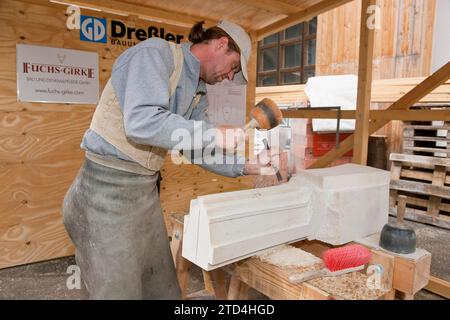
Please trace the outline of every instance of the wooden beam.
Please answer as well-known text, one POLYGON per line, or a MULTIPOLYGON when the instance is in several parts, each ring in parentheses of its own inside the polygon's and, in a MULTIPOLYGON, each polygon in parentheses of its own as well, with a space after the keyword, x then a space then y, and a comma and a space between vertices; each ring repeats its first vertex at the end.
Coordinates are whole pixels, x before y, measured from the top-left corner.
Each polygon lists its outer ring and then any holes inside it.
MULTIPOLYGON (((407 92, 411 90, 422 81, 426 78, 424 77, 420 77, 416 78, 403 78, 393 79, 373 80, 372 84, 371 103, 392 103, 396 101, 400 98, 407 92)), ((305 92, 306 84, 302 84, 300 85, 287 85, 279 86, 257 87, 256 90, 256 102, 258 102, 264 98, 270 98, 276 102, 275 103, 293 105, 301 101, 306 101, 308 98, 305 92)), ((428 102, 443 104, 441 103, 448 104, 450 100, 450 81, 446 81, 446 82, 418 101, 418 103, 430 103, 428 102)))
POLYGON ((369 132, 369 118, 371 95, 372 71, 374 40, 374 26, 368 26, 370 15, 368 12, 369 7, 375 4, 376 0, 362 0, 361 15, 359 52, 357 98, 356 121, 355 130, 354 149, 352 162, 359 164, 366 165, 367 161, 368 141, 370 135, 369 132))
POLYGON ((390 180, 390 189, 400 191, 411 192, 427 196, 428 195, 435 196, 448 199, 450 198, 450 187, 443 186, 439 186, 415 181, 399 180, 390 180))
POLYGON ((282 14, 287 15, 295 13, 304 8, 298 7, 281 1, 269 0, 238 0, 239 2, 261 9, 268 11, 268 12, 282 14))
MULTIPOLYGON (((255 105, 256 91, 256 87, 257 61, 257 41, 255 32, 250 32, 249 34, 251 41, 251 51, 247 67, 247 72, 248 76, 246 96, 246 122, 250 121, 250 111, 255 105)), ((250 150, 254 150, 254 145, 253 134, 251 137, 246 143, 245 154, 246 159, 253 157, 253 152, 250 152, 250 150)))
POLYGON ((265 37, 269 35, 280 31, 301 22, 307 21, 320 14, 335 8, 353 0, 322 0, 322 1, 308 8, 304 9, 281 20, 267 26, 257 31, 257 39, 260 40, 265 37))
MULTIPOLYGON (((419 84, 413 89, 407 93, 388 108, 388 110, 401 110, 410 108, 416 102, 450 78, 450 61, 434 73, 419 84)), ((334 148, 328 152, 311 165, 309 168, 322 168, 332 163, 336 159, 344 154, 353 147, 354 135, 351 135, 339 144, 339 149, 334 148)), ((373 133, 387 124, 391 120, 374 120, 370 125, 369 134, 373 133)))
MULTIPOLYGON (((369 116, 371 120, 389 120, 416 121, 450 121, 450 109, 445 110, 370 110, 369 116)), ((282 110, 282 114, 284 118, 295 118, 318 119, 337 119, 337 111, 331 110, 314 110, 314 108, 306 108, 308 109, 286 110, 282 110)), ((342 110, 340 116, 341 119, 355 119, 356 115, 356 111, 350 110, 342 110)))
POLYGON ((208 25, 215 25, 217 21, 174 11, 166 10, 155 7, 132 4, 115 0, 97 0, 93 1, 85 0, 61 0, 61 2, 78 6, 83 6, 101 10, 110 13, 122 15, 124 14, 131 15, 135 15, 142 19, 152 20, 158 22, 163 22, 174 25, 190 28, 197 22, 203 20, 208 25))
POLYGON ((448 299, 450 299, 450 282, 438 278, 433 276, 431 276, 428 284, 424 289, 444 297, 448 299))

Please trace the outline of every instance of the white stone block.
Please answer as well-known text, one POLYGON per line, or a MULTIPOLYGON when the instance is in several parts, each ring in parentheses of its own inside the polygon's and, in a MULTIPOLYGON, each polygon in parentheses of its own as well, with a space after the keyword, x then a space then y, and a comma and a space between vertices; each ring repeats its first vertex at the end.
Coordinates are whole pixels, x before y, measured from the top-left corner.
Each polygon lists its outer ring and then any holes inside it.
POLYGON ((334 245, 343 244, 379 232, 387 221, 389 196, 389 172, 382 170, 351 164, 330 168, 301 171, 287 183, 271 187, 201 196, 191 202, 190 214, 185 217, 182 256, 206 270, 210 270, 251 256, 271 247, 304 239, 317 239, 334 245))
POLYGON ((313 190, 313 201, 312 206, 313 214, 324 217, 315 234, 315 239, 334 245, 341 245, 361 238, 380 231, 388 219, 389 205, 389 193, 390 173, 384 170, 353 164, 347 164, 331 168, 317 169, 300 171, 295 178, 305 186, 313 190))

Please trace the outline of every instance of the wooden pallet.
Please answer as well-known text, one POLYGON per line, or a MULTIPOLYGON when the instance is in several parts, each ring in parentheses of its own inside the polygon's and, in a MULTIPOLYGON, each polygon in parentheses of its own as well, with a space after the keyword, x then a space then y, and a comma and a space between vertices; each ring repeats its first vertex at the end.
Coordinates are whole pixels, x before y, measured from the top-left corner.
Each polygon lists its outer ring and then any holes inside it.
POLYGON ((450 229, 450 158, 442 158, 393 153, 389 156, 392 162, 391 171, 390 196, 390 214, 396 216, 396 201, 399 194, 405 195, 407 205, 405 218, 419 222, 434 225, 448 229, 450 229))
POLYGON ((450 123, 443 121, 421 122, 405 122, 403 130, 403 153, 407 154, 431 156, 437 157, 450 158, 450 123))

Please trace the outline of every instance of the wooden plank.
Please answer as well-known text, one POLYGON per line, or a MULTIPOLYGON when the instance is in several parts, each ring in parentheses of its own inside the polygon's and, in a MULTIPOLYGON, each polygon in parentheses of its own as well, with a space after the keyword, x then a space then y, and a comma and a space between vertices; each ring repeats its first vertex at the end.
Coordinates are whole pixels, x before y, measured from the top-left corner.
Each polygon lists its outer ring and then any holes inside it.
POLYGON ((205 282, 205 289, 213 294, 216 298, 217 299, 221 300, 225 300, 227 297, 227 293, 225 289, 225 284, 224 273, 220 268, 207 272, 209 271, 202 270, 204 282, 205 282))
POLYGON ((394 161, 409 162, 407 163, 418 164, 436 166, 443 166, 450 167, 450 159, 442 158, 431 157, 415 155, 400 154, 396 153, 392 153, 390 156, 390 160, 394 161))
MULTIPOLYGON (((401 162, 395 161, 392 162, 391 171, 391 181, 394 181, 399 180, 402 169, 402 167, 401 162)), ((390 207, 394 207, 396 203, 397 199, 398 191, 394 189, 390 189, 389 191, 390 195, 390 207)))
MULTIPOLYGON (((407 207, 405 214, 405 219, 416 221, 421 223, 433 225, 450 230, 450 217, 445 215, 432 216, 428 214, 424 211, 413 209, 407 207)), ((396 217, 396 212, 395 208, 390 208, 389 214, 396 217)))
POLYGON ((228 289, 227 299, 230 300, 246 300, 248 297, 248 291, 250 287, 244 282, 240 280, 238 276, 233 274, 230 279, 229 290, 228 289))
POLYGON ((428 284, 424 289, 439 295, 448 299, 450 299, 450 282, 444 280, 433 276, 431 276, 428 284))
MULTIPOLYGON (((445 187, 444 186, 444 185, 446 174, 446 167, 442 166, 436 166, 433 173, 432 184, 432 185, 445 187)), ((427 213, 428 214, 435 216, 437 216, 439 213, 441 201, 441 198, 433 195, 431 195, 429 201, 429 203, 427 213)))
POLYGON ((450 125, 446 122, 444 124, 440 125, 411 125, 407 124, 404 126, 406 130, 407 129, 411 129, 430 130, 448 130, 450 129, 450 125))
POLYGON ((357 164, 366 165, 367 161, 367 157, 369 132, 369 118, 371 93, 372 73, 372 68, 374 41, 374 28, 369 28, 367 24, 370 16, 368 12, 368 8, 377 2, 374 0, 362 0, 360 31, 359 56, 358 69, 358 80, 356 108, 356 123, 353 149, 354 149, 352 162, 357 164))
POLYGON ((252 6, 261 9, 265 10, 269 12, 272 12, 280 14, 287 15, 294 13, 302 9, 304 9, 300 6, 296 6, 282 1, 270 0, 238 0, 238 1, 252 6))
POLYGON ((133 15, 138 17, 141 19, 146 19, 154 21, 163 21, 171 24, 191 28, 196 22, 204 20, 209 25, 213 25, 217 23, 215 20, 200 16, 194 16, 186 13, 166 10, 156 7, 148 5, 143 6, 115 0, 96 0, 96 2, 80 0, 72 0, 69 2, 73 5, 83 6, 109 12, 109 13, 133 15))
POLYGON ((435 142, 439 141, 446 142, 450 140, 446 137, 434 137, 418 136, 414 136, 412 137, 405 138, 402 140, 407 141, 424 141, 435 142))
MULTIPOLYGON (((402 178, 408 178, 424 180, 430 182, 432 181, 433 173, 421 172, 414 170, 403 169, 401 175, 402 178)), ((450 184, 450 175, 445 177, 445 184, 450 184)))
MULTIPOLYGON (((450 76, 450 61, 438 70, 396 102, 391 105, 388 109, 391 110, 396 110, 407 109, 421 98, 440 85, 444 82, 447 81, 450 76)), ((351 135, 339 144, 339 150, 335 148, 323 156, 308 168, 320 168, 328 165, 351 149, 354 143, 354 135, 351 135)), ((379 121, 373 121, 370 126, 369 134, 371 134, 388 123, 390 121, 384 120, 379 121)))
MULTIPOLYGON (((412 77, 414 78, 373 80, 372 85, 372 93, 371 100, 373 103, 394 102, 406 93, 413 89, 418 84, 426 78, 424 78, 412 77)), ((280 86, 258 87, 256 89, 256 100, 257 102, 261 100, 265 97, 271 98, 278 103, 294 104, 296 102, 302 101, 307 99, 305 91, 306 85, 300 84, 302 85, 290 85, 280 86)), ((438 103, 448 103, 450 100, 450 81, 446 81, 445 83, 434 90, 429 94, 419 100, 419 102, 425 102, 429 103, 433 102, 438 103)))
POLYGON ((172 225, 172 230, 170 246, 172 256, 176 270, 178 282, 180 287, 181 293, 181 299, 185 299, 187 296, 189 275, 189 271, 192 264, 188 261, 182 257, 183 228, 183 224, 181 215, 172 215, 170 218, 170 222, 172 225))
MULTIPOLYGON (((450 120, 450 112, 443 110, 370 110, 369 114, 369 118, 375 120, 395 120, 412 121, 410 120, 423 121, 443 120, 447 121, 450 120)), ((304 108, 302 109, 283 109, 282 112, 283 117, 288 118, 326 119, 337 119, 337 111, 331 110, 315 110, 315 108, 304 108)), ((349 110, 341 110, 340 115, 340 119, 356 119, 357 115, 355 111, 349 110)))
POLYGON ((449 155, 450 155, 450 150, 446 149, 434 148, 416 147, 412 147, 406 146, 404 145, 403 149, 406 151, 413 151, 422 152, 439 153, 443 153, 449 155))
POLYGON ((269 35, 287 28, 301 22, 307 21, 320 14, 342 5, 352 0, 331 0, 323 1, 323 0, 303 10, 289 16, 272 24, 266 26, 262 28, 257 31, 257 39, 260 40, 265 37, 269 35))
POLYGON ((422 74, 426 75, 431 73, 432 52, 433 42, 433 37, 427 36, 433 34, 434 27, 435 23, 436 0, 426 0, 426 12, 424 17, 424 21, 422 27, 423 30, 422 33, 424 35, 422 39, 422 45, 421 52, 423 53, 422 66, 422 74))
POLYGON ((314 299, 325 300, 330 298, 328 294, 320 290, 316 290, 314 287, 308 286, 305 289, 305 284, 293 284, 289 282, 286 276, 283 277, 280 273, 284 271, 280 268, 266 263, 262 263, 259 259, 251 258, 236 264, 236 271, 243 282, 272 299, 280 300, 303 299, 310 299, 314 296, 314 299))
MULTIPOLYGON (((246 124, 250 119, 250 114, 251 110, 256 104, 255 100, 256 96, 256 87, 257 63, 257 52, 258 45, 255 31, 250 33, 251 45, 251 52, 248 63, 247 69, 248 73, 246 97, 246 124)), ((251 135, 252 138, 246 143, 245 148, 245 159, 250 159, 253 154, 249 151, 254 149, 253 142, 253 135, 251 135)))
POLYGON ((392 180, 390 183, 390 188, 395 190, 402 191, 411 192, 424 195, 432 195, 444 198, 450 199, 450 187, 441 186, 437 186, 423 183, 403 180, 392 180))
POLYGON ((404 259, 399 256, 395 256, 395 262, 393 288, 407 294, 413 295, 425 287, 428 283, 430 276, 431 254, 429 253, 416 261, 407 259, 404 259))
MULTIPOLYGON (((429 200, 428 199, 424 199, 413 195, 414 194, 409 194, 406 198, 406 203, 417 207, 418 206, 424 208, 424 209, 425 210, 421 211, 420 210, 415 208, 414 210, 423 214, 428 214, 426 208, 428 208, 429 204, 429 200)), ((438 210, 440 210, 446 212, 449 216, 450 214, 450 204, 445 203, 441 201, 438 206, 438 210)), ((446 215, 438 215, 438 214, 435 216, 439 216, 443 217, 446 215)), ((392 206, 390 207, 395 207, 395 202, 392 206)), ((390 191, 394 191, 396 190, 392 190, 390 191)))

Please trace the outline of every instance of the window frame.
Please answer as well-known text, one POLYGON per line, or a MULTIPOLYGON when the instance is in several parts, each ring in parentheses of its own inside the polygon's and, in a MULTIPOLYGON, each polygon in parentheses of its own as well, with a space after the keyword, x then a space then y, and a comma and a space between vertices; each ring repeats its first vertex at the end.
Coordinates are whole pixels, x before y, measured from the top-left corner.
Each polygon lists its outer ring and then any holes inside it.
POLYGON ((308 21, 301 23, 303 26, 301 36, 285 40, 285 35, 286 29, 277 33, 278 35, 277 41, 269 44, 263 44, 263 42, 267 37, 258 42, 257 55, 257 86, 274 86, 298 84, 305 83, 307 79, 306 76, 305 71, 315 73, 316 64, 308 65, 307 60, 308 41, 315 40, 317 45, 317 17, 316 17, 308 21), (284 67, 285 61, 285 47, 291 45, 295 45, 297 44, 301 46, 300 55, 300 66, 292 67, 284 67), (263 55, 264 50, 275 48, 277 48, 278 59, 277 60, 277 68, 274 70, 262 71, 263 55), (300 71, 300 80, 297 82, 284 82, 284 75, 297 71, 300 71), (263 78, 268 76, 275 76, 276 84, 264 85, 262 82, 263 78), (314 34, 310 34, 310 24, 313 19, 316 19, 316 31, 314 34))

